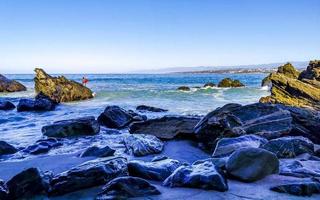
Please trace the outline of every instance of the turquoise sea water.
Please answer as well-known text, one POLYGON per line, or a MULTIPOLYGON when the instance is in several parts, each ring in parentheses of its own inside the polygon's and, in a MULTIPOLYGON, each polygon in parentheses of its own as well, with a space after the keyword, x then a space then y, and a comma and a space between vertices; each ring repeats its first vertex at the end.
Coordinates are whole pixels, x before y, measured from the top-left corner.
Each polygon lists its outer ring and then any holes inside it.
MULTIPOLYGON (((227 103, 235 102, 233 103, 247 104, 257 102, 260 97, 268 95, 269 93, 268 89, 260 86, 262 80, 267 74, 151 74, 104 74, 95 75, 87 75, 89 82, 88 87, 94 91, 96 95, 94 99, 90 100, 62 104, 54 111, 38 113, 32 112, 27 112, 19 113, 15 110, 9 111, 0 111, 0 140, 4 140, 14 145, 21 147, 31 144, 41 137, 41 127, 54 121, 59 120, 91 115, 97 117, 104 109, 108 105, 118 105, 128 109, 133 109, 138 105, 143 104, 168 109, 170 114, 195 115, 204 115, 210 111, 227 103), (225 77, 238 79, 247 86, 243 88, 231 88, 227 89, 217 88, 194 88, 203 86, 207 82, 212 82, 217 83, 225 77), (190 92, 177 91, 176 88, 180 86, 188 86, 192 88, 190 92)), ((6 75, 8 78, 18 80, 29 88, 26 92, 8 93, 4 93, 0 94, 0 98, 8 98, 16 104, 20 98, 28 98, 34 97, 34 84, 33 80, 34 74, 28 75, 6 75)), ((77 75, 64 75, 68 78, 81 82, 82 74, 77 75)), ((155 115, 150 113, 148 117, 155 117, 162 114, 155 115)))

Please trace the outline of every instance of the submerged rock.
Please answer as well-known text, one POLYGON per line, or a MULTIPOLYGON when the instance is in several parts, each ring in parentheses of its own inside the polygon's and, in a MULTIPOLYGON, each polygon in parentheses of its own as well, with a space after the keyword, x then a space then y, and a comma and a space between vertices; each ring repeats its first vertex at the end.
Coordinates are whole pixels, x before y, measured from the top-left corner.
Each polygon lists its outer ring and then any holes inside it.
POLYGON ((1 101, 0 99, 0 110, 11 110, 15 108, 15 105, 9 101, 1 101))
POLYGON ((4 141, 0 141, 0 156, 9 154, 13 154, 17 152, 18 150, 13 146, 4 141))
POLYGON ((277 157, 272 153, 266 150, 258 148, 241 148, 233 153, 229 158, 226 164, 226 169, 229 175, 241 181, 248 182, 253 182, 261 179, 267 176, 267 175, 274 174, 279 172, 279 161, 277 157))
POLYGON ((190 91, 191 90, 190 87, 186 86, 181 86, 177 88, 177 90, 184 91, 190 91))
POLYGON ((14 80, 11 80, 0 74, 0 92, 11 92, 26 91, 26 87, 20 83, 14 80))
POLYGON ((17 106, 17 110, 18 112, 27 111, 50 111, 54 110, 57 104, 57 103, 53 101, 46 96, 41 93, 39 93, 36 97, 35 99, 20 99, 20 100, 17 106))
POLYGON ((96 186, 104 184, 117 177, 124 176, 128 175, 127 166, 127 162, 125 158, 119 157, 113 157, 111 158, 101 158, 89 161, 88 161, 65 172, 58 174, 54 176, 51 182, 51 186, 50 195, 60 195, 79 190, 96 186))
POLYGON ((88 148, 82 153, 81 153, 80 157, 86 157, 90 156, 97 157, 104 157, 113 156, 115 152, 115 150, 110 148, 109 146, 102 147, 102 148, 96 146, 92 146, 88 148))
POLYGON ((111 199, 124 200, 129 198, 138 197, 144 197, 152 195, 159 195, 160 191, 154 186, 145 180, 141 178, 126 176, 128 177, 119 177, 114 179, 104 186, 103 191, 96 196, 96 200, 102 200, 111 199))
POLYGON ((126 127, 130 123, 135 120, 132 118, 134 118, 133 114, 123 109, 118 106, 107 106, 104 111, 105 112, 101 113, 97 120, 98 120, 100 124, 105 126, 109 128, 114 128, 118 129, 126 127))
POLYGON ((0 199, 3 200, 9 199, 9 195, 8 197, 9 192, 7 187, 4 181, 0 179, 0 199))
POLYGON ((128 162, 128 167, 129 175, 131 176, 135 176, 147 179, 162 181, 164 180, 173 173, 176 169, 182 165, 178 160, 176 160, 168 158, 164 158, 164 159, 148 162, 135 160, 128 162))
POLYGON ((74 119, 65 120, 54 122, 53 124, 42 127, 42 132, 45 136, 52 137, 70 137, 74 136, 93 135, 99 133, 100 129, 99 123, 97 122, 93 116, 89 116, 91 117, 85 117, 74 119))
POLYGON ((37 68, 35 69, 36 75, 34 79, 35 83, 35 89, 37 93, 41 92, 52 100, 58 103, 61 102, 68 102, 72 101, 83 100, 93 98, 93 94, 91 90, 88 88, 77 82, 70 80, 69 80, 63 76, 57 77, 53 77, 47 74, 43 69, 37 68))
POLYGON ((150 119, 142 122, 135 122, 130 125, 129 129, 130 133, 135 134, 146 134, 153 135, 159 138, 164 139, 172 139, 176 137, 187 137, 193 138, 194 136, 194 129, 195 125, 199 122, 200 118, 196 117, 171 116, 165 116, 163 117, 154 119, 150 119))
POLYGON ((144 111, 157 112, 167 112, 168 110, 160 108, 149 106, 144 105, 140 105, 136 107, 136 110, 140 111, 144 111))
POLYGON ((204 162, 197 163, 190 166, 181 166, 174 171, 163 183, 165 186, 174 187, 184 187, 199 188, 209 190, 228 191, 228 186, 227 181, 225 178, 213 164, 212 162, 206 161, 204 162))
POLYGON ((162 141, 156 137, 152 135, 138 134, 133 134, 135 135, 130 135, 125 137, 123 141, 126 147, 127 151, 131 153, 136 156, 143 156, 151 154, 155 154, 159 153, 163 150, 164 146, 164 145, 162 141))
POLYGON ((52 175, 49 171, 45 173, 43 172, 37 168, 29 168, 19 173, 12 178, 7 182, 7 186, 9 190, 9 193, 10 199, 17 199, 32 198, 36 195, 46 195, 49 190, 50 186, 49 184, 52 177, 52 175))
POLYGON ((269 151, 274 153, 279 158, 293 158, 300 154, 307 153, 313 154, 314 152, 314 145, 309 139, 299 136, 292 137, 294 136, 290 137, 283 137, 276 139, 271 140, 267 143, 262 146, 261 148, 263 148, 269 151))
POLYGON ((33 154, 35 155, 49 152, 51 149, 60 146, 64 145, 63 144, 55 138, 46 138, 48 139, 43 139, 36 141, 36 143, 27 147, 23 151, 27 153, 33 154))
POLYGON ((300 182, 299 182, 284 184, 272 187, 271 190, 274 191, 282 193, 286 193, 298 196, 310 196, 313 194, 320 193, 320 184, 319 182, 309 181, 302 181, 300 182))
POLYGON ((238 80, 234 80, 230 78, 226 78, 222 79, 218 84, 218 87, 244 87, 245 85, 238 80))

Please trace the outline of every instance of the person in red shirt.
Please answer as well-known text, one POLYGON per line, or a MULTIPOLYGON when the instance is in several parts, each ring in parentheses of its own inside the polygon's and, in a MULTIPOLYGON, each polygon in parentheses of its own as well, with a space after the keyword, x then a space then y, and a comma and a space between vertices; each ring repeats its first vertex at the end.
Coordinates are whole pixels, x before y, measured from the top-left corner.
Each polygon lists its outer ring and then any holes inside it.
POLYGON ((86 77, 83 77, 82 79, 82 83, 85 87, 86 85, 89 81, 86 77))

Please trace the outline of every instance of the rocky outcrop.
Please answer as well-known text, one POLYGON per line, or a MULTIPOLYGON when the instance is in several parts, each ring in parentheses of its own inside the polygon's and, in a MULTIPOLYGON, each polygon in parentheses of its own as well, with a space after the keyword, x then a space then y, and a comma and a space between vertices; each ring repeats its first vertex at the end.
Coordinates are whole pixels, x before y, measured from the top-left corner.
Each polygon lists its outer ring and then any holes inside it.
POLYGON ((266 150, 258 148, 241 148, 233 153, 229 158, 226 164, 226 168, 227 172, 230 176, 235 178, 241 181, 248 182, 253 182, 261 179, 267 176, 267 175, 274 174, 279 172, 279 161, 277 157, 272 153, 266 150))
POLYGON ((34 79, 35 83, 35 89, 37 93, 41 92, 47 96, 52 100, 59 103, 60 102, 68 102, 72 101, 83 100, 93 98, 93 94, 91 90, 88 88, 77 82, 70 80, 69 80, 63 76, 55 77, 53 77, 49 75, 42 69, 37 68, 35 69, 36 75, 34 79))
POLYGON ((43 139, 36 141, 36 143, 27 147, 23 150, 24 152, 35 155, 49 152, 52 148, 58 147, 63 145, 62 142, 59 141, 55 138, 46 138, 48 139, 43 139))
POLYGON ((17 110, 18 112, 29 111, 50 111, 54 110, 57 104, 57 103, 52 100, 43 94, 41 93, 39 93, 36 97, 35 99, 20 99, 18 104, 17 106, 17 110))
POLYGON ((260 99, 260 102, 267 103, 277 103, 294 106, 301 107, 312 107, 316 109, 320 109, 320 81, 319 77, 320 61, 311 61, 307 69, 300 74, 290 63, 279 67, 277 72, 273 72, 267 77, 263 80, 262 85, 265 85, 271 83, 271 95, 260 99))
POLYGON ((182 91, 190 91, 191 90, 190 87, 186 86, 181 86, 177 88, 177 90, 182 91))
POLYGON ((160 108, 149 106, 144 105, 140 105, 136 107, 136 111, 137 110, 141 112, 149 111, 150 112, 167 112, 168 110, 160 108))
POLYGON ((104 111, 105 112, 101 113, 97 120, 98 120, 100 124, 109 128, 111 128, 120 129, 125 127, 131 123, 133 120, 134 122, 134 114, 121 108, 118 106, 107 106, 104 111))
POLYGON ((51 195, 60 195, 75 191, 100 185, 102 185, 117 177, 124 176, 128 175, 127 166, 127 162, 125 158, 119 157, 113 157, 109 158, 101 158, 94 160, 88 161, 65 172, 58 174, 54 176, 51 182, 51 189, 49 193, 51 195))
POLYGON ((128 177, 120 177, 116 178, 111 181, 106 185, 103 187, 103 191, 100 193, 98 195, 95 199, 98 200, 115 199, 119 199, 119 200, 131 198, 136 197, 144 197, 152 195, 157 195, 161 194, 159 190, 154 186, 152 185, 147 181, 143 179, 135 177, 131 177, 127 176, 128 177))
POLYGON ((199 162, 195 164, 195 163, 190 166, 181 166, 174 171, 163 183, 165 186, 174 187, 184 187, 199 188, 208 190, 227 191, 228 187, 227 181, 222 173, 214 166, 212 162, 205 161, 203 162, 199 162))
POLYGON ((15 108, 15 105, 9 101, 4 101, 0 100, 0 110, 11 110, 15 108))
POLYGON ((81 153, 80 157, 89 157, 87 156, 96 157, 104 157, 113 156, 115 152, 115 150, 110 148, 109 146, 102 147, 102 148, 96 146, 92 146, 88 148, 82 153, 81 153))
POLYGON ((53 123, 53 124, 42 127, 42 131, 43 135, 50 137, 70 137, 74 136, 93 135, 99 133, 100 129, 99 123, 95 120, 96 119, 92 116, 88 117, 85 117, 74 119, 58 121, 53 123))
POLYGON ((273 191, 282 193, 286 193, 297 196, 310 196, 313 194, 319 194, 320 192, 320 183, 315 181, 300 181, 302 182, 297 182, 279 185, 271 188, 269 188, 273 191))
POLYGON ((26 87, 20 83, 14 80, 11 80, 0 74, 0 92, 11 92, 26 91, 26 87))
POLYGON ((13 146, 4 141, 0 141, 0 156, 9 154, 13 154, 17 152, 18 150, 13 146))
POLYGON ((143 156, 147 155, 160 153, 163 149, 164 145, 162 141, 156 137, 152 135, 138 134, 133 134, 135 135, 130 135, 125 137, 123 141, 125 145, 128 152, 136 156, 143 156))
POLYGON ((218 87, 224 87, 222 88, 229 87, 244 87, 245 85, 238 80, 234 80, 230 78, 225 78, 223 79, 218 83, 218 87))
POLYGON ((177 160, 172 159, 168 158, 164 158, 159 160, 154 160, 151 162, 147 162, 143 161, 135 160, 128 162, 128 167, 129 175, 131 176, 135 176, 147 179, 162 181, 164 180, 173 173, 176 169, 182 165, 182 163, 177 160))
POLYGON ((194 133, 194 129, 195 125, 199 122, 200 118, 196 117, 171 116, 165 116, 163 117, 154 119, 150 119, 142 122, 135 122, 130 125, 129 129, 130 133, 135 134, 150 134, 162 139, 172 139, 177 137, 192 138, 195 136, 194 133))
POLYGON ((205 88, 209 88, 216 87, 216 84, 215 84, 211 82, 207 82, 206 85, 205 83, 203 87, 205 88))

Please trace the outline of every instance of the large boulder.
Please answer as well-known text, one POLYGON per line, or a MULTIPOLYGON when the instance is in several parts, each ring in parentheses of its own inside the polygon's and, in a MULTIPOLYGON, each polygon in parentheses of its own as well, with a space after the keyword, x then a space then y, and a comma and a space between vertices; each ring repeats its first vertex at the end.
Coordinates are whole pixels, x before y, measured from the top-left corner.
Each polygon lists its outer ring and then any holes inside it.
POLYGON ((12 178, 7 182, 7 186, 9 190, 9 193, 10 199, 25 199, 32 198, 36 195, 46 195, 50 188, 49 184, 52 177, 52 173, 48 172, 43 172, 37 168, 29 168, 19 173, 12 178))
POLYGON ((219 169, 215 167, 213 163, 208 161, 201 162, 195 163, 190 166, 181 166, 174 171, 163 183, 165 186, 174 187, 184 187, 199 188, 208 190, 227 191, 228 187, 227 181, 224 176, 219 169))
POLYGON ((135 134, 150 134, 162 139, 172 139, 176 137, 187 137, 193 138, 194 136, 194 129, 195 125, 199 122, 200 118, 196 117, 173 116, 165 116, 163 117, 154 119, 150 119, 142 122, 135 122, 130 125, 129 129, 130 133, 135 134))
POLYGON ((257 148, 241 148, 233 153, 229 158, 226 164, 226 169, 229 175, 241 181, 248 182, 253 182, 261 179, 268 175, 278 173, 279 169, 279 161, 275 154, 263 149, 257 148))
POLYGON ((17 106, 17 110, 18 112, 27 111, 49 111, 54 110, 57 104, 56 102, 55 102, 45 95, 41 93, 39 93, 36 97, 35 99, 20 99, 18 104, 17 106))
POLYGON ((0 110, 11 110, 15 108, 15 105, 9 101, 5 101, 4 99, 4 101, 0 100, 0 110))
POLYGON ((301 182, 296 182, 279 185, 269 188, 273 191, 281 193, 286 193, 291 194, 297 196, 310 196, 313 194, 319 194, 320 192, 320 183, 315 181, 299 181, 301 182))
POLYGON ((41 139, 35 142, 37 143, 34 144, 29 146, 24 149, 23 148, 23 153, 24 152, 35 155, 40 154, 46 153, 50 151, 53 148, 58 147, 63 145, 62 142, 61 142, 55 138, 49 138, 45 139, 41 139))
POLYGON ((222 88, 227 87, 244 87, 245 85, 238 80, 234 80, 230 78, 226 78, 222 79, 218 84, 218 87, 224 87, 222 88))
POLYGON ((124 137, 123 141, 125 145, 128 152, 136 156, 143 156, 147 155, 160 153, 163 149, 164 145, 162 141, 156 137, 152 135, 138 134, 133 134, 135 135, 131 135, 124 137))
POLYGON ((260 147, 276 154, 278 158, 293 158, 301 154, 306 153, 313 154, 314 152, 314 145, 309 139, 299 136, 291 136, 286 137, 283 137, 276 139, 271 140, 267 143, 260 147))
POLYGON ((110 158, 101 158, 94 160, 88 161, 65 172, 58 174, 54 176, 51 182, 51 189, 49 194, 54 196, 56 195, 60 195, 71 192, 104 184, 117 177, 124 176, 128 175, 127 166, 127 159, 120 157, 112 157, 110 158))
MULTIPOLYGON (((297 79, 299 77, 300 73, 299 71, 295 69, 293 65, 291 63, 287 63, 279 67, 278 68, 277 73, 280 73, 284 75, 289 78, 297 79)), ((271 80, 269 76, 268 76, 264 78, 261 85, 262 86, 270 85, 271 84, 271 80)))
POLYGON ((114 128, 118 129, 123 128, 130 124, 133 120, 134 116, 129 112, 123 109, 118 106, 107 106, 104 111, 105 112, 101 113, 97 120, 98 120, 100 124, 105 126, 109 128, 114 128))
POLYGON ((165 159, 155 160, 151 162, 147 162, 143 161, 135 160, 128 162, 128 167, 129 175, 131 176, 135 176, 147 179, 162 181, 164 180, 173 173, 176 169, 182 165, 182 163, 177 160, 172 159, 168 158, 163 158, 165 159))
POLYGON ((95 120, 96 119, 92 116, 88 117, 84 117, 75 119, 73 119, 58 121, 54 122, 53 124, 42 127, 42 131, 43 135, 50 137, 70 137, 74 136, 93 135, 99 133, 100 129, 99 123, 95 120))
POLYGON ((150 112, 166 112, 169 110, 164 109, 151 106, 141 105, 140 105, 136 107, 136 111, 137 110, 141 112, 149 111, 150 112))
POLYGON ((306 70, 302 71, 299 77, 298 76, 299 80, 305 80, 305 79, 309 80, 313 80, 320 81, 320 60, 313 60, 315 61, 310 61, 308 66, 306 70))
POLYGON ((37 93, 41 92, 47 96, 52 100, 59 103, 60 102, 68 102, 72 101, 83 100, 93 98, 93 95, 92 91, 88 88, 77 82, 70 80, 69 80, 63 76, 57 77, 53 77, 49 75, 42 69, 37 68, 35 69, 36 75, 34 79, 35 83, 35 89, 37 93))
POLYGON ((100 147, 96 146, 92 146, 88 148, 83 152, 81 153, 80 157, 89 157, 87 156, 96 157, 104 157, 113 156, 115 152, 116 151, 108 146, 100 147))
POLYGON ((0 92, 11 92, 26 91, 26 87, 20 83, 14 80, 11 80, 0 74, 0 92))
POLYGON ((125 176, 127 177, 119 177, 114 179, 107 184, 103 187, 103 191, 99 193, 97 197, 94 199, 99 200, 113 199, 124 200, 129 198, 138 197, 144 197, 152 195, 158 195, 161 193, 160 192, 156 187, 152 185, 147 181, 141 178, 133 177, 125 176))
POLYGON ((0 156, 9 154, 13 154, 17 152, 18 150, 13 146, 4 141, 0 141, 0 156))

